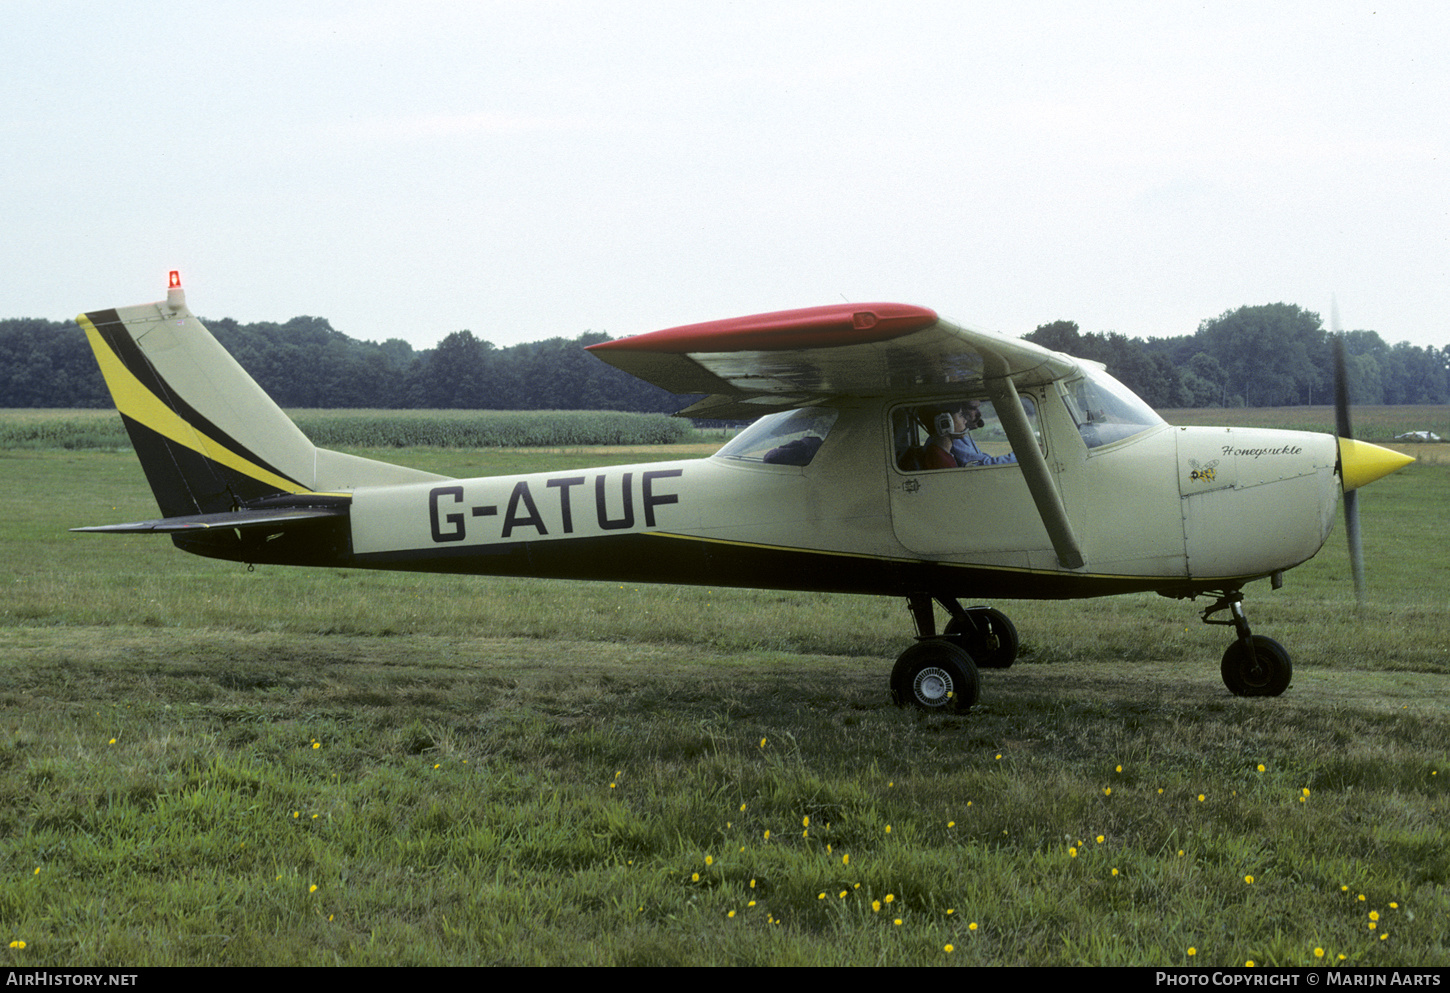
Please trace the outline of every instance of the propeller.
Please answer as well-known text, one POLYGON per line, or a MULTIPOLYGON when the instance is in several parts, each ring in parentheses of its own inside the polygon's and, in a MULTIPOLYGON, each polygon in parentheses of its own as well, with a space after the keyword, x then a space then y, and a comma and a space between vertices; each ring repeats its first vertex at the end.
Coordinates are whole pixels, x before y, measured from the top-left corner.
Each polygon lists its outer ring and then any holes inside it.
POLYGON ((1351 425, 1343 334, 1339 327, 1337 303, 1331 309, 1331 341, 1333 358, 1336 425, 1346 533, 1356 598, 1361 607, 1365 602, 1366 590, 1357 489, 1414 461, 1411 456, 1375 445, 1354 440, 1351 425))
MULTIPOLYGON (((1343 337, 1340 327, 1336 301, 1331 307, 1331 337, 1333 360, 1336 431, 1343 462, 1345 442, 1353 440, 1349 403, 1346 364, 1343 337)), ((1346 483, 1343 499, 1346 536, 1356 598, 1361 606, 1365 601, 1366 591, 1357 488, 1350 488, 1346 483)))

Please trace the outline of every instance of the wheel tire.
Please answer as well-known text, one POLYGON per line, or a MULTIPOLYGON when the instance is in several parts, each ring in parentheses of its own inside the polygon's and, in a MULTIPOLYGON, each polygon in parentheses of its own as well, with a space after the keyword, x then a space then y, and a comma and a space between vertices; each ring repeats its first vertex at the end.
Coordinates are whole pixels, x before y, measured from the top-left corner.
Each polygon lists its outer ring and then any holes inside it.
POLYGON ((891 676, 891 693, 893 701, 899 706, 912 706, 927 712, 964 714, 974 705, 978 697, 980 686, 977 668, 970 655, 961 647, 943 639, 931 639, 916 643, 903 652, 896 663, 891 676))
POLYGON ((954 618, 948 623, 945 630, 946 635, 959 638, 959 643, 969 652, 978 668, 1005 669, 1011 666, 1017 657, 1020 644, 1015 626, 1005 614, 993 608, 975 607, 967 611, 977 626, 976 631, 964 626, 954 618))
POLYGON ((1251 639, 1255 650, 1251 658, 1241 642, 1236 641, 1230 645, 1223 657, 1221 670, 1224 683, 1233 694, 1239 696, 1279 696, 1289 686, 1292 676, 1292 665, 1287 651, 1276 640, 1255 634, 1251 639))

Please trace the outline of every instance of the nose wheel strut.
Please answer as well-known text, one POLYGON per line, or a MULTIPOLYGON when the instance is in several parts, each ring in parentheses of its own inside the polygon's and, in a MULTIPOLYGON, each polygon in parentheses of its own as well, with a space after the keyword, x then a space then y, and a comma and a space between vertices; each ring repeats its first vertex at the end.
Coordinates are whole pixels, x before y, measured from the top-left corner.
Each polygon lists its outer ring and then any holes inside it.
POLYGON ((1238 589, 1222 593, 1216 602, 1202 612, 1203 623, 1234 626, 1238 637, 1226 650, 1221 663, 1221 674, 1226 687, 1236 696, 1279 696, 1288 687, 1292 678, 1292 664, 1288 653, 1280 643, 1265 636, 1252 634, 1242 606, 1242 593, 1238 589), (1227 619, 1214 619, 1213 615, 1226 610, 1232 615, 1227 619))

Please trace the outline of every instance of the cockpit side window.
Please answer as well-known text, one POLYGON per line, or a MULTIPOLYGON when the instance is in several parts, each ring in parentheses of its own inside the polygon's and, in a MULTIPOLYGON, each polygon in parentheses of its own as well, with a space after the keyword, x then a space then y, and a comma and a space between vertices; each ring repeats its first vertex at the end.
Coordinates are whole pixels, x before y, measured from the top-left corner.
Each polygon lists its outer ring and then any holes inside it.
POLYGON ((751 424, 718 451, 715 456, 743 462, 774 465, 805 466, 810 464, 829 433, 838 416, 837 410, 823 407, 808 407, 764 416, 751 424))
MULTIPOLYGON (((935 400, 896 408, 892 413, 893 451, 897 468, 903 472, 1013 465, 1018 461, 994 407, 989 400, 969 397, 935 400)), ((1022 395, 1021 399, 1034 433, 1040 442, 1036 406, 1031 396, 1022 395)))

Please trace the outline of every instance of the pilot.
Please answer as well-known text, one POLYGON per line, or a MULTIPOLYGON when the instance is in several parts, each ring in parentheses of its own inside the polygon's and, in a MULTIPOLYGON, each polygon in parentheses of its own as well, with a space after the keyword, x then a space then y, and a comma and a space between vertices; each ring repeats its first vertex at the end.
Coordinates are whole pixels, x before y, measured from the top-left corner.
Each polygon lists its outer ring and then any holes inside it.
POLYGON ((917 417, 931 434, 924 446, 909 450, 902 458, 902 468, 909 470, 923 470, 1009 464, 1017 463, 1015 454, 992 456, 980 450, 969 433, 969 429, 982 427, 984 423, 980 410, 980 400, 967 400, 956 403, 917 408, 917 417))
POLYGON ((984 424, 979 400, 968 400, 963 404, 961 415, 965 421, 965 429, 959 434, 953 435, 950 452, 959 466, 979 466, 1013 464, 1017 462, 1015 452, 1002 456, 992 456, 980 451, 968 429, 981 428, 984 424))

